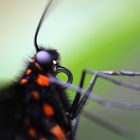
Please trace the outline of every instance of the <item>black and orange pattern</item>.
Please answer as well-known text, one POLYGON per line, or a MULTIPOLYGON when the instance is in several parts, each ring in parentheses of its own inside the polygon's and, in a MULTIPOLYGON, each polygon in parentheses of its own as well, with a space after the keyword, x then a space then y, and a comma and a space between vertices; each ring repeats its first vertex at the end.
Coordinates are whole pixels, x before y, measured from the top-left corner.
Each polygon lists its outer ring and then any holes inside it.
MULTIPOLYGON (((8 134, 9 129, 8 127, 6 135, 2 134, 0 134, 0 138, 4 137, 5 140, 69 140, 70 135, 72 127, 71 124, 71 120, 68 116, 67 114, 70 109, 70 103, 68 99, 64 89, 61 87, 55 84, 50 82, 49 78, 56 75, 53 74, 55 74, 52 68, 43 69, 36 61, 34 57, 28 65, 22 77, 20 79, 19 77, 19 82, 15 84, 14 85, 13 89, 14 93, 11 93, 15 96, 9 100, 15 100, 16 103, 17 101, 17 105, 8 117, 8 122, 10 119, 15 122, 15 128, 12 129, 13 132, 8 134), (6 136, 7 134, 9 138, 6 136)), ((52 58, 56 58, 55 59, 59 64, 57 56, 59 56, 56 50, 44 50, 44 51, 48 52, 52 52, 54 53, 50 54, 52 58)), ((9 103, 9 106, 8 111, 9 109, 11 108, 9 107, 14 105, 9 103)), ((12 125, 10 121, 8 125, 12 125)))

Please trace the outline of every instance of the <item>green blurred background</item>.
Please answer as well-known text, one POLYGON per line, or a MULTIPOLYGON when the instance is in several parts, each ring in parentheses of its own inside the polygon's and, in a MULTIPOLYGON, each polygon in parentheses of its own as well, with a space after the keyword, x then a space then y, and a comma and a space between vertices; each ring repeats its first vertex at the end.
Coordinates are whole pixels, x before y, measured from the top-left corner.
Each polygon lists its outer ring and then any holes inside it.
MULTIPOLYGON (((39 34, 39 44, 49 47, 57 48, 61 55, 61 64, 72 70, 74 77, 74 84, 78 84, 82 70, 85 68, 91 68, 97 70, 121 70, 140 71, 139 61, 140 57, 139 53, 140 49, 140 0, 74 0, 62 0, 55 8, 50 11, 47 19, 44 23, 39 34)), ((17 75, 24 69, 24 61, 35 52, 33 45, 33 39, 35 30, 46 3, 46 1, 44 0, 0 0, 0 78, 0 86, 3 80, 7 81, 14 80, 17 75)), ((88 110, 93 112, 104 118, 121 124, 129 128, 140 130, 140 124, 139 119, 140 115, 139 111, 129 111, 104 107, 95 103, 88 102, 87 105, 88 110)), ((100 140, 130 140, 130 139, 120 136, 104 128, 81 117, 77 137, 78 140, 86 140, 84 139, 93 140, 97 139, 100 140)), ((123 100, 131 102, 139 102, 140 100, 139 93, 124 88, 120 88, 104 81, 99 81, 95 89, 96 94, 110 99, 123 100)), ((123 80, 140 83, 140 78, 136 78, 130 79, 126 78, 123 80)))

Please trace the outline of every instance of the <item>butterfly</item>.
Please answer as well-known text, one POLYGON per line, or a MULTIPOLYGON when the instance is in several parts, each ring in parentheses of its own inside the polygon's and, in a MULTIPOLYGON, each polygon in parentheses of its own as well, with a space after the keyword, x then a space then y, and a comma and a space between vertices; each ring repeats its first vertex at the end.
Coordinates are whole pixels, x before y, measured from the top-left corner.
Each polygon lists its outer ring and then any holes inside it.
POLYGON ((91 69, 84 69, 78 86, 72 85, 73 76, 70 70, 60 64, 60 55, 56 49, 45 48, 38 45, 37 39, 40 28, 44 20, 48 10, 52 4, 53 0, 51 0, 47 5, 42 15, 37 27, 35 34, 34 41, 34 46, 37 52, 31 58, 28 62, 24 71, 20 77, 14 82, 9 86, 0 90, 0 110, 1 114, 0 119, 0 138, 7 140, 75 140, 76 136, 77 128, 79 123, 79 119, 82 113, 85 117, 92 121, 95 121, 106 127, 119 133, 130 137, 137 138, 137 135, 131 133, 127 130, 120 127, 113 123, 109 123, 98 117, 91 112, 84 111, 85 103, 90 99, 96 101, 96 102, 105 106, 110 106, 127 109, 140 109, 140 104, 133 104, 125 102, 121 102, 109 100, 91 93, 92 93, 96 84, 97 79, 102 78, 120 86, 126 87, 135 90, 140 90, 139 86, 134 84, 123 82, 113 77, 116 76, 140 76, 140 72, 120 71, 95 71, 91 69), (87 89, 83 89, 85 80, 87 74, 90 74, 92 77, 87 89), (58 79, 57 75, 61 73, 67 74, 68 81, 64 82, 58 79), (67 89, 70 89, 76 92, 74 99, 71 101, 68 97, 67 89))

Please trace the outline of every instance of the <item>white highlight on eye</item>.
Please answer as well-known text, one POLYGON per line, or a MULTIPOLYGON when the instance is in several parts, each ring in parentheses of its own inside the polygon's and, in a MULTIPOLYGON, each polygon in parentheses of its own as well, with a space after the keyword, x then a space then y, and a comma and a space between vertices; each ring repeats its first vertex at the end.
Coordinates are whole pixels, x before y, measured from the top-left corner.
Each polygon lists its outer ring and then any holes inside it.
POLYGON ((57 63, 57 61, 53 60, 53 64, 56 65, 57 63))

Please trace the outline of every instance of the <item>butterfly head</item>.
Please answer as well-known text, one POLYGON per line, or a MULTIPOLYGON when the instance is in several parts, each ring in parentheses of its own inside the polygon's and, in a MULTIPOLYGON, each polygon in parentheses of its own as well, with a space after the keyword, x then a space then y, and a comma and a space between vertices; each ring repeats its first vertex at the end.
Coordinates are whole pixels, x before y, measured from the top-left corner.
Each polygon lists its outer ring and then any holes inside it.
POLYGON ((59 53, 54 49, 45 49, 43 48, 38 51, 37 52, 35 55, 35 61, 40 67, 46 71, 52 71, 52 70, 54 71, 57 67, 59 64, 59 53))

